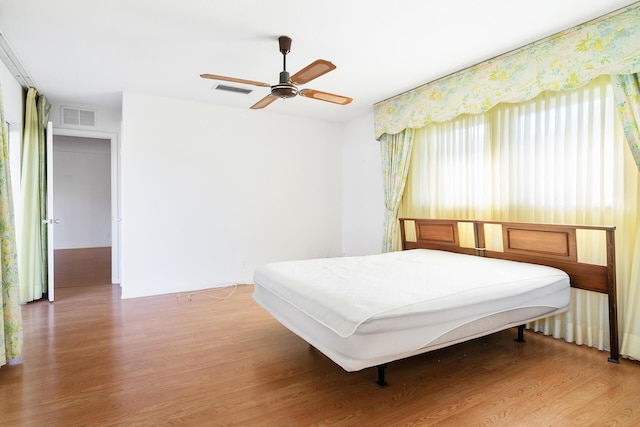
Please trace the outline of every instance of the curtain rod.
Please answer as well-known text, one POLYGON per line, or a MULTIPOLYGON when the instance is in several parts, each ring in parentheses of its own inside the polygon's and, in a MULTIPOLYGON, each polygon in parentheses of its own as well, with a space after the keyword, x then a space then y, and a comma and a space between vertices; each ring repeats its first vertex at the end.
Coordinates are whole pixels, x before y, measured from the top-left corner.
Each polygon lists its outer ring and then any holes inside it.
POLYGON ((36 88, 35 82, 28 72, 23 64, 18 57, 5 35, 0 31, 0 58, 21 86, 25 89, 31 87, 36 88))

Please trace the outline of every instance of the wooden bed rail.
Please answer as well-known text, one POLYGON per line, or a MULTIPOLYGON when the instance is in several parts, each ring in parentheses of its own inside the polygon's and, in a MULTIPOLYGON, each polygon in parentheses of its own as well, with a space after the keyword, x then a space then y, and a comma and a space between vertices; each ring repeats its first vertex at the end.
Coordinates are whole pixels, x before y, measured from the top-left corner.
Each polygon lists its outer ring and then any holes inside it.
POLYGON ((617 318, 616 276, 615 259, 615 226, 587 226, 552 224, 467 220, 456 220, 400 218, 402 249, 432 249, 545 265, 561 269, 569 275, 571 286, 579 289, 608 294, 610 349, 609 361, 615 363, 619 362, 619 352, 617 318), (606 265, 591 264, 578 261, 577 252, 577 230, 604 231, 606 240, 606 265), (502 242, 502 250, 486 249, 485 225, 501 228, 502 242), (459 231, 459 224, 470 224, 473 228, 473 247, 461 246, 459 231), (414 230, 407 229, 407 223, 414 223, 414 230), (410 231, 416 238, 411 240, 406 239, 410 231))

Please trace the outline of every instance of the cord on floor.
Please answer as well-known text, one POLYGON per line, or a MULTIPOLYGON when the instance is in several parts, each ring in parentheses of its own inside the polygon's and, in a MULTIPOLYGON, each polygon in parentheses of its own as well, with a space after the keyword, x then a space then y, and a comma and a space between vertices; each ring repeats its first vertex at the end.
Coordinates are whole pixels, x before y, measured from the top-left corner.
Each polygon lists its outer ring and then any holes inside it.
POLYGON ((180 298, 184 296, 189 300, 187 301, 192 301, 194 296, 198 296, 199 295, 218 300, 225 300, 230 298, 234 294, 237 289, 238 285, 237 283, 233 283, 232 286, 221 287, 192 291, 185 293, 180 293, 176 294, 176 300, 180 303, 180 298), (226 289, 230 287, 232 288, 227 295, 223 296, 212 295, 212 293, 222 289, 226 289))

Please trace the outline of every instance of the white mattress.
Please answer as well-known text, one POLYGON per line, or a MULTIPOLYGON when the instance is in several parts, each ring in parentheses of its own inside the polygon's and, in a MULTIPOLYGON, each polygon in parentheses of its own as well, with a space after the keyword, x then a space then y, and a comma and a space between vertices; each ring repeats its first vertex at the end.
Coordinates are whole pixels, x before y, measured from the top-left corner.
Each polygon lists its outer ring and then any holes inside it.
POLYGON ((257 268, 254 277, 254 299, 284 325, 324 353, 347 371, 358 370, 455 343, 561 312, 569 308, 569 277, 562 271, 551 267, 438 251, 418 249, 361 257, 350 257, 273 263, 257 268))

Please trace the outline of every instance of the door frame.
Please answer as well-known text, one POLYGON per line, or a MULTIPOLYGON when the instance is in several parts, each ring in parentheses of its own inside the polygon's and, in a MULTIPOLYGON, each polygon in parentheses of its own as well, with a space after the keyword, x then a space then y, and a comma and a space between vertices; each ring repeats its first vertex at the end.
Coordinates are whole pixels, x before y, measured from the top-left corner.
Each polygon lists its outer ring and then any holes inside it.
POLYGON ((42 221, 46 223, 47 235, 47 294, 49 302, 54 302, 55 298, 54 249, 54 224, 55 226, 53 207, 53 153, 53 126, 51 121, 48 120, 46 130, 46 179, 47 183, 46 188, 46 208, 47 218, 42 221))
POLYGON ((120 147, 117 133, 59 128, 53 127, 53 137, 58 136, 67 136, 85 138, 105 139, 110 141, 111 167, 111 248, 112 268, 111 275, 113 284, 121 284, 120 242, 121 234, 120 224, 121 220, 120 213, 120 172, 119 174, 120 147))

